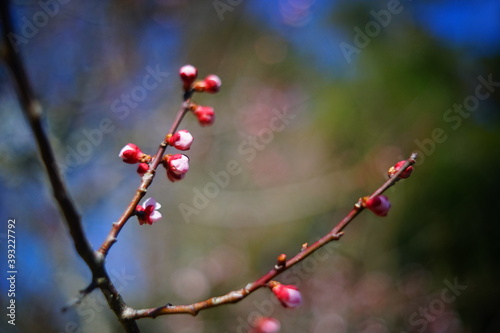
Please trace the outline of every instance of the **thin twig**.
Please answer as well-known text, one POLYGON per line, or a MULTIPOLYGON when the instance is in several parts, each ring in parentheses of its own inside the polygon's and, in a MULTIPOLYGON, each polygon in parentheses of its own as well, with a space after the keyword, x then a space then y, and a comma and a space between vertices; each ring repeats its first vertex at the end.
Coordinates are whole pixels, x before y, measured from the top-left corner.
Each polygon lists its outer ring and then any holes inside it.
MULTIPOLYGON (((258 289, 264 287, 277 276, 303 260, 325 245, 333 241, 339 240, 343 234, 342 230, 364 209, 361 198, 346 216, 329 232, 314 243, 306 247, 303 247, 300 252, 290 259, 283 266, 276 266, 267 273, 255 281, 248 284, 243 288, 232 291, 224 295, 210 298, 206 300, 188 305, 174 305, 168 304, 160 307, 147 309, 133 310, 127 313, 127 318, 133 319, 148 318, 154 318, 161 315, 176 314, 183 313, 195 315, 202 310, 226 304, 239 302, 258 289)), ((414 152, 405 162, 396 173, 392 176, 371 195, 370 198, 381 194, 400 180, 399 175, 409 166, 414 164, 417 156, 414 152)))
POLYGON ((104 257, 106 257, 111 247, 117 240, 117 236, 128 220, 133 215, 136 208, 140 201, 145 195, 154 178, 156 170, 162 161, 162 159, 168 145, 167 138, 176 131, 185 115, 190 110, 190 104, 189 100, 185 100, 178 112, 176 117, 171 126, 171 127, 164 140, 159 146, 158 150, 151 162, 148 170, 142 178, 142 180, 134 196, 123 213, 122 214, 117 222, 113 223, 112 227, 105 240, 98 251, 104 257))

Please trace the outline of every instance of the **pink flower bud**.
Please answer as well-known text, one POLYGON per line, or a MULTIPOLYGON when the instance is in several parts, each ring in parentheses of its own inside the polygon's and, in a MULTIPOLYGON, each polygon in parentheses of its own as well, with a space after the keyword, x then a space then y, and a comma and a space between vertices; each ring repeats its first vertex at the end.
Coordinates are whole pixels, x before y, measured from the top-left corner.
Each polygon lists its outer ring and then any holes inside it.
POLYGON ((186 130, 180 130, 172 135, 169 139, 169 144, 182 151, 189 150, 191 145, 193 141, 194 140, 192 135, 186 130))
POLYGON ((284 307, 290 308, 294 308, 299 306, 302 302, 302 297, 300 292, 296 286, 292 285, 283 285, 278 283, 272 287, 272 291, 284 307))
POLYGON ((198 71, 197 73, 197 69, 194 66, 190 65, 185 65, 180 68, 179 73, 180 76, 184 83, 189 86, 190 85, 194 82, 197 77, 198 71))
POLYGON ((137 173, 142 176, 148 171, 149 167, 150 166, 146 163, 139 163, 137 170, 137 173))
POLYGON ((194 113, 198 120, 201 126, 207 126, 213 124, 215 117, 214 110, 212 107, 206 106, 199 106, 199 105, 194 109, 194 113))
POLYGON ((205 87, 204 91, 208 92, 209 93, 216 93, 220 90, 221 84, 221 80, 217 75, 213 75, 213 74, 208 76, 204 79, 205 87))
POLYGON ((134 164, 139 162, 144 154, 143 153, 137 145, 130 143, 123 147, 119 154, 119 156, 125 163, 134 164))
POLYGON ((391 205, 387 197, 383 195, 379 195, 372 198, 367 199, 365 202, 365 207, 372 211, 374 213, 379 216, 386 216, 388 212, 391 207, 391 205))
POLYGON ((249 331, 252 333, 277 333, 279 332, 281 327, 280 323, 277 319, 266 317, 262 317, 258 319, 257 320, 253 326, 253 330, 249 331))
MULTIPOLYGON (((404 160, 398 162, 388 170, 388 176, 391 177, 399 171, 402 166, 406 161, 404 160)), ((413 166, 409 166, 398 176, 401 178, 407 178, 410 176, 414 169, 413 166)))
POLYGON ((169 169, 167 169, 167 178, 172 182, 174 182, 182 180, 185 176, 185 174, 178 175, 173 172, 169 169))
POLYGON ((165 161, 167 165, 167 169, 171 171, 174 174, 179 176, 183 175, 188 172, 189 168, 189 159, 186 155, 180 154, 175 154, 173 155, 165 155, 164 160, 165 161))
POLYGON ((147 224, 151 225, 162 218, 161 214, 158 210, 162 206, 156 202, 154 198, 149 198, 141 205, 136 205, 136 214, 138 218, 140 225, 147 224))

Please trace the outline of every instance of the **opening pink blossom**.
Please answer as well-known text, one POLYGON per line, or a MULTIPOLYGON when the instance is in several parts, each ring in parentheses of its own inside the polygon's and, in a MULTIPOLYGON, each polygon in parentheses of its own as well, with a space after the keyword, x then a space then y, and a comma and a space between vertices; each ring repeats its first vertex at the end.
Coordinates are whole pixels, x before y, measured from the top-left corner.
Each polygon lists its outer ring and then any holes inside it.
POLYGON ((136 205, 136 214, 138 218, 140 225, 147 224, 151 225, 162 218, 161 214, 158 210, 162 206, 153 198, 147 198, 142 205, 136 205))

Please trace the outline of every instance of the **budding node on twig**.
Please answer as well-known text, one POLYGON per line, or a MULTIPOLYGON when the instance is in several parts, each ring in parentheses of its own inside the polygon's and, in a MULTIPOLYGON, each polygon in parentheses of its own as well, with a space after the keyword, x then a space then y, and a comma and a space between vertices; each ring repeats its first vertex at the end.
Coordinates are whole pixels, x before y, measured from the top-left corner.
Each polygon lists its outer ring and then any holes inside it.
POLYGON ((281 270, 285 268, 286 267, 286 263, 287 257, 285 254, 280 254, 277 258, 277 259, 275 267, 276 270, 281 270))

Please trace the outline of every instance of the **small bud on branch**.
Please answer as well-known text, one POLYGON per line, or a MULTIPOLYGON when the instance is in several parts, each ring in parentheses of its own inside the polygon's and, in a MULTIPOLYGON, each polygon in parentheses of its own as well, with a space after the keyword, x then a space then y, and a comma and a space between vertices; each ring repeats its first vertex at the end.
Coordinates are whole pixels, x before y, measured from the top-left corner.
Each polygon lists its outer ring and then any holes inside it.
POLYGON ((366 197, 362 199, 364 206, 370 210, 374 213, 379 216, 386 216, 391 206, 389 199, 385 196, 383 195, 379 195, 371 198, 366 197))
POLYGON ((198 73, 197 69, 194 66, 190 65, 185 65, 180 68, 179 73, 180 76, 184 84, 184 87, 183 87, 185 91, 191 90, 191 86, 194 81, 196 80, 198 73))
MULTIPOLYGON (((405 160, 398 162, 388 170, 388 174, 389 178, 394 176, 406 162, 405 160)), ((414 169, 413 166, 409 166, 398 176, 401 178, 407 178, 410 176, 414 169)))
POLYGON ((183 175, 187 173, 189 169, 189 157, 183 154, 173 154, 175 155, 168 154, 163 157, 163 160, 167 169, 171 171, 174 174, 179 176, 183 175))
POLYGON ((277 333, 281 330, 281 326, 280 322, 276 319, 268 317, 262 317, 258 319, 257 319, 253 325, 253 327, 250 333, 277 333))
POLYGON ((143 153, 139 147, 134 144, 130 143, 123 147, 119 154, 119 157, 122 158, 123 162, 131 164, 134 164, 140 162, 144 154, 143 153))
POLYGON ((146 163, 139 163, 137 170, 137 173, 141 176, 143 176, 148 170, 149 169, 149 165, 146 163))
POLYGON ((214 109, 213 108, 208 106, 194 105, 192 109, 194 114, 198 119, 199 122, 201 126, 207 126, 212 125, 215 119, 214 109))
POLYGON ((205 91, 209 93, 216 93, 220 90, 221 84, 221 80, 217 75, 213 75, 213 74, 208 76, 204 79, 205 87, 205 91))
POLYGON ((296 286, 292 285, 283 285, 275 281, 270 281, 269 285, 272 291, 277 298, 284 307, 289 308, 294 308, 299 306, 302 302, 302 296, 300 292, 296 286))
POLYGON ((180 130, 175 133, 169 137, 168 142, 171 146, 173 146, 177 149, 184 151, 189 150, 192 144, 193 140, 194 140, 192 135, 186 130, 180 130))
POLYGON ((276 266, 275 264, 275 269, 279 270, 283 269, 286 265, 287 256, 285 254, 281 254, 277 257, 276 266))

